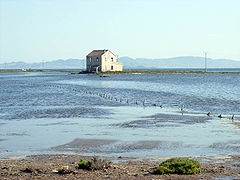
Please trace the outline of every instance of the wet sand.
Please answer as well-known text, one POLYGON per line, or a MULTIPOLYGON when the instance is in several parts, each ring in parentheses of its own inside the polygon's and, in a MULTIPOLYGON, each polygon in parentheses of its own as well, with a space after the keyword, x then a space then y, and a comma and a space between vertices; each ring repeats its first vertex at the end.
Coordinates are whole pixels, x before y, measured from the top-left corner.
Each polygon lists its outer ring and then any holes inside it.
POLYGON ((134 141, 125 141, 106 139, 84 139, 78 138, 66 144, 65 144, 53 147, 51 149, 55 151, 59 151, 64 152, 69 151, 73 152, 100 153, 110 154, 121 153, 138 151, 147 150, 161 149, 168 148, 176 148, 182 146, 184 146, 179 142, 155 141, 148 140, 134 141))
POLYGON ((51 149, 60 150, 58 149, 65 150, 69 149, 70 150, 79 149, 83 148, 84 149, 94 148, 98 148, 100 147, 109 145, 117 141, 113 140, 105 139, 104 140, 98 139, 83 139, 77 138, 79 139, 76 139, 68 143, 54 147, 51 149))
POLYGON ((124 128, 144 128, 163 127, 178 127, 182 124, 190 125, 193 124, 204 123, 213 119, 212 117, 204 116, 194 116, 190 114, 167 114, 163 114, 159 113, 154 115, 141 117, 141 119, 128 122, 113 124, 111 125, 116 126, 118 126, 124 128))
MULTIPOLYGON (((118 157, 118 162, 111 164, 110 168, 102 170, 96 170, 92 171, 82 170, 77 168, 77 163, 81 158, 85 160, 90 160, 91 157, 87 156, 59 154, 60 155, 36 155, 24 157, 19 157, 24 159, 14 160, 0 160, 0 179, 219 179, 240 179, 240 156, 233 156, 219 160, 204 162, 201 163, 202 169, 202 173, 195 175, 156 175, 152 173, 161 161, 143 161, 129 160, 127 157, 123 158, 118 157), (57 173, 57 170, 64 166, 68 166, 69 174, 61 174, 57 173)), ((108 157, 108 161, 114 160, 108 157)))

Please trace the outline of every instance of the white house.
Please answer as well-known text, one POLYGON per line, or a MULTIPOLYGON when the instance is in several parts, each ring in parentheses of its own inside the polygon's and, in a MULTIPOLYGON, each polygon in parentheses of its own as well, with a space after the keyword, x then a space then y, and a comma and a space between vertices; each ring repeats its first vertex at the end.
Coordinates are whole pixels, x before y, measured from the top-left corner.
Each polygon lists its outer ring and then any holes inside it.
POLYGON ((94 50, 87 55, 86 58, 86 68, 88 72, 96 71, 97 72, 102 71, 100 72, 113 71, 122 71, 123 67, 121 62, 117 62, 117 56, 115 55, 109 50, 103 49, 105 50, 94 50))

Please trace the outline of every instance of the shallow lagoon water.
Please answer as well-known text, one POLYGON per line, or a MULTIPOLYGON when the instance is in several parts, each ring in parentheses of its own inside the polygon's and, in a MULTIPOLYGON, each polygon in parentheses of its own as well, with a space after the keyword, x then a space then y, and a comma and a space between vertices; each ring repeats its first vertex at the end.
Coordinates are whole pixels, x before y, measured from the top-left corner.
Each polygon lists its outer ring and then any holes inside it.
POLYGON ((3 157, 19 155, 49 153, 92 153, 113 156, 147 156, 151 157, 160 156, 221 156, 233 154, 239 154, 240 144, 239 137, 240 133, 239 120, 240 96, 238 92, 240 75, 232 74, 203 74, 125 75, 112 76, 108 78, 90 75, 70 75, 66 73, 11 73, 5 75, 1 73, 0 122, 0 156, 3 157), (232 113, 236 114, 234 123, 229 118, 232 113), (182 104, 186 112, 182 113, 178 112, 182 104), (216 118, 219 113, 227 118, 216 118), (205 114, 209 111, 213 114, 209 117, 205 114), (146 100, 143 107, 142 100, 146 100), (108 96, 103 98, 103 93, 108 96))

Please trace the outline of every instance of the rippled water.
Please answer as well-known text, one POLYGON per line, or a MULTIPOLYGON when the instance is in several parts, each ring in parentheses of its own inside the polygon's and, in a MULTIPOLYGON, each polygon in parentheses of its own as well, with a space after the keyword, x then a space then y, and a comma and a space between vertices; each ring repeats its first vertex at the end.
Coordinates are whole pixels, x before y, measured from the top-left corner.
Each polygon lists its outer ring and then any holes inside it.
POLYGON ((142 102, 145 98, 148 103, 162 104, 164 107, 175 108, 179 107, 183 104, 189 111, 211 112, 220 113, 235 114, 240 112, 240 74, 159 74, 155 75, 149 74, 142 74, 140 75, 120 75, 102 79, 96 76, 84 76, 80 79, 58 81, 59 83, 86 86, 91 89, 96 89, 102 92, 118 97, 118 98, 142 100, 142 102))
POLYGON ((240 147, 239 135, 240 103, 240 74, 149 74, 115 75, 103 78, 93 75, 73 75, 66 73, 56 72, 52 73, 0 73, 0 156, 4 156, 41 153, 72 152, 87 152, 104 153, 117 155, 122 154, 130 156, 179 156, 215 155, 238 154, 240 147), (235 113, 235 121, 229 118, 235 113), (223 118, 218 118, 218 114, 222 114, 223 118), (184 112, 179 111, 184 105, 184 112), (211 112, 210 117, 205 114, 211 112))

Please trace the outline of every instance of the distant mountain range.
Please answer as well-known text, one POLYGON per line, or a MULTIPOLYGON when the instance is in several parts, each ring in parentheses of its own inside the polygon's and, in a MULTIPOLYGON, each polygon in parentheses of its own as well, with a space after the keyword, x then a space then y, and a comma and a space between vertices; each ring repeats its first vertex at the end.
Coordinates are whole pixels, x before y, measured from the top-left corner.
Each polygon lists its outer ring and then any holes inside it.
MULTIPOLYGON (((145 69, 166 68, 204 68, 205 66, 205 58, 201 57, 185 56, 181 56, 183 57, 179 57, 160 59, 148 59, 140 58, 134 59, 127 57, 123 57, 119 58, 119 61, 123 62, 124 68, 127 69, 135 68, 140 69, 145 69)), ((208 58, 207 61, 207 67, 210 68, 240 68, 240 61, 233 60, 227 59, 212 59, 208 58)))
POLYGON ((0 69, 37 69, 83 69, 85 65, 84 66, 85 60, 75 59, 69 59, 65 60, 59 59, 60 60, 46 61, 48 62, 31 63, 27 63, 19 61, 20 62, 14 62, 2 64, 0 64, 0 69))
MULTIPOLYGON (((148 69, 171 68, 205 68, 205 59, 202 57, 183 56, 185 57, 179 57, 160 59, 153 59, 139 58, 135 59, 128 57, 121 57, 117 60, 123 63, 123 69, 148 69)), ((35 69, 85 69, 85 59, 70 59, 64 60, 60 59, 58 60, 49 61, 45 62, 33 63, 18 62, 4 63, 0 64, 0 69, 30 69, 28 68, 35 69)), ((227 59, 213 59, 207 58, 207 68, 240 68, 240 61, 233 60, 227 59)))

